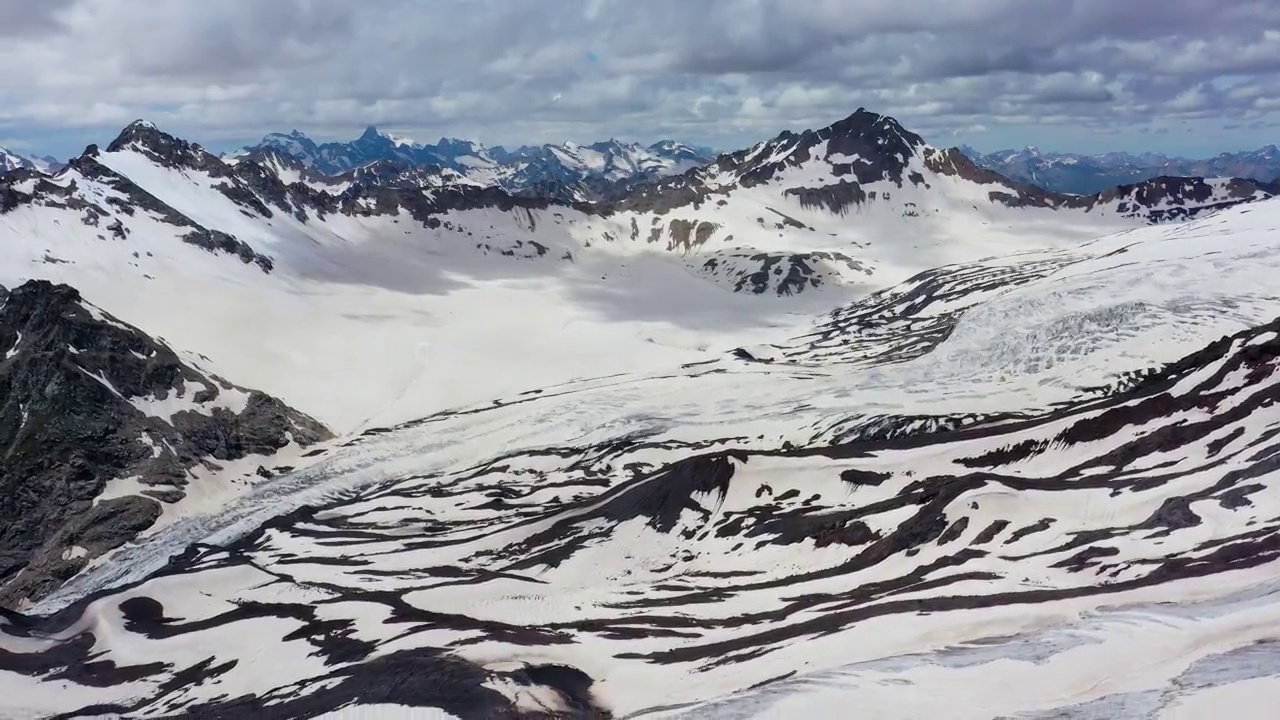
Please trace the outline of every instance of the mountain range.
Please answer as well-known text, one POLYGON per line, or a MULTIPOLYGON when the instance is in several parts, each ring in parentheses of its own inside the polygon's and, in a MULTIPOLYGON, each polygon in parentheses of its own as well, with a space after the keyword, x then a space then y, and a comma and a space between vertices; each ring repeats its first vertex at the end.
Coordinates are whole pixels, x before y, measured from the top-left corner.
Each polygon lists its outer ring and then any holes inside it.
POLYGON ((1154 153, 1133 154, 1118 152, 1092 155, 1046 152, 1030 146, 1021 150, 1005 150, 984 154, 967 147, 961 150, 978 164, 1019 182, 1037 185, 1051 191, 1067 193, 1092 194, 1113 186, 1134 183, 1162 176, 1201 177, 1236 177, 1264 181, 1280 181, 1280 152, 1275 145, 1269 145, 1254 151, 1224 153, 1207 159, 1191 159, 1154 153))
POLYGON ((63 165, 53 157, 38 157, 20 154, 0 146, 0 175, 19 169, 29 169, 44 172, 54 172, 63 165))
POLYGON ((681 148, 542 146, 522 155, 455 141, 422 146, 371 131, 354 143, 321 145, 287 134, 225 158, 142 120, 50 172, 22 167, 0 178, 0 479, 6 540, 0 578, 0 716, 397 717, 424 711, 443 718, 847 717, 849 707, 924 717, 1112 717, 1203 702, 1226 714, 1271 703, 1255 682, 1269 677, 1280 546, 1280 401, 1280 187, 1254 178, 1153 177, 1083 195, 1043 189, 981 166, 958 149, 936 147, 889 116, 861 109, 824 127, 794 131, 698 163, 681 148))
POLYGON ((266 135, 260 143, 227 156, 230 161, 242 158, 264 158, 279 153, 293 158, 304 168, 319 175, 340 176, 376 162, 390 162, 410 166, 430 166, 454 172, 476 185, 499 187, 515 195, 545 197, 567 202, 589 200, 612 195, 629 185, 672 174, 677 174, 711 160, 712 151, 665 140, 648 146, 612 140, 585 145, 570 143, 558 145, 522 146, 510 151, 500 146, 487 147, 471 141, 443 138, 436 144, 421 144, 378 131, 372 125, 356 141, 318 144, 299 131, 266 135))
MULTIPOLYGON (((561 202, 592 201, 618 198, 631 188, 706 165, 717 157, 713 150, 668 140, 646 146, 612 139, 587 145, 572 143, 520 146, 512 150, 454 138, 441 138, 436 144, 422 144, 368 127, 357 140, 318 143, 300 131, 267 134, 260 142, 221 156, 228 163, 247 158, 274 165, 290 176, 332 186, 375 163, 384 175, 389 167, 414 168, 419 175, 438 175, 445 181, 498 187, 514 195, 546 198, 561 202)), ((1115 152, 1096 154, 1046 152, 1033 147, 984 153, 964 145, 958 149, 980 167, 996 172, 1010 180, 1056 193, 1087 195, 1160 177, 1240 178, 1265 182, 1280 182, 1280 150, 1271 145, 1252 151, 1226 153, 1210 158, 1192 159, 1156 153, 1115 152)), ((22 168, 51 173, 63 166, 56 158, 23 155, 0 148, 0 174, 22 168)))

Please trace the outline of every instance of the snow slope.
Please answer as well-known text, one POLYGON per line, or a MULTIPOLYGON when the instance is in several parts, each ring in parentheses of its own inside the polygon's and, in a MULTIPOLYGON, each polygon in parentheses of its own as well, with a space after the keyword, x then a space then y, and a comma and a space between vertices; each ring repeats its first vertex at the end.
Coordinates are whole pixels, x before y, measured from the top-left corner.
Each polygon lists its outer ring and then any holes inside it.
POLYGON ((113 660, 115 680, 92 686, 42 671, 0 674, 6 690, 36 712, 62 712, 101 702, 137 717, 200 710, 309 716, 353 702, 431 706, 462 718, 550 709, 615 714, 842 717, 855 698, 870 716, 930 715, 949 697, 962 717, 1194 711, 1209 704, 1251 711, 1266 697, 1274 591, 1277 502, 1272 487, 1280 331, 1277 324, 1280 202, 1268 201, 1181 225, 1133 230, 1082 245, 936 269, 841 309, 800 335, 668 370, 574 382, 364 433, 218 515, 173 525, 50 600, 31 631, 5 625, 3 642, 31 668, 50 653, 113 660), (407 692, 378 679, 403 673, 448 674, 450 682, 407 692), (247 636, 271 638, 269 653, 244 645, 247 636))

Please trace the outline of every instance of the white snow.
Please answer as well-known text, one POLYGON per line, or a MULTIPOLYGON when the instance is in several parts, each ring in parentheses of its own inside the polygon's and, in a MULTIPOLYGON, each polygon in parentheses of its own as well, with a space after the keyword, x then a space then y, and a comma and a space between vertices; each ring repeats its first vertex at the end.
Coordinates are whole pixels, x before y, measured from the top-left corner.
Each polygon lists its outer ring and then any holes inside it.
MULTIPOLYGON (((174 415, 185 412, 192 412, 213 417, 213 410, 220 408, 227 410, 236 415, 242 414, 248 405, 249 393, 235 388, 217 388, 217 397, 212 400, 197 403, 194 396, 201 391, 186 384, 185 380, 179 380, 179 387, 163 398, 150 397, 135 397, 128 399, 132 405, 146 415, 171 420, 174 415)), ((208 391, 209 387, 204 385, 203 390, 208 391)))
POLYGON ((87 549, 79 546, 73 546, 64 551, 61 559, 68 560, 86 557, 89 553, 87 549))
MULTIPOLYGON (((1053 444, 987 478, 970 461, 1010 444, 1057 437, 1076 421, 1097 421, 1098 409, 1025 427, 1010 419, 995 443, 980 433, 849 454, 773 455, 735 461, 727 489, 697 493, 666 533, 642 516, 616 521, 601 508, 656 469, 698 453, 830 443, 890 417, 915 418, 917 430, 939 415, 1042 413, 1280 315, 1280 202, 1266 201, 1178 225, 1150 227, 1114 215, 1004 208, 986 201, 987 188, 936 175, 926 187, 868 187, 891 195, 839 215, 801 205, 781 190, 835 180, 829 168, 811 162, 703 207, 601 218, 566 209, 449 212, 433 230, 404 216, 256 217, 214 190, 211 177, 160 168, 127 151, 103 160, 197 222, 235 235, 277 260, 273 274, 179 242, 174 229, 139 213, 127 244, 102 240, 71 211, 23 207, 0 217, 0 284, 32 274, 72 283, 97 305, 202 360, 212 372, 279 397, 345 435, 310 459, 294 446, 274 456, 197 467, 154 529, 42 602, 42 613, 106 588, 161 600, 167 617, 211 621, 186 635, 159 640, 128 629, 115 595, 99 597, 64 637, 92 626, 101 658, 143 658, 185 668, 211 657, 238 662, 218 683, 188 689, 184 703, 272 692, 332 673, 289 615, 219 620, 248 601, 310 607, 388 652, 437 646, 491 671, 487 685, 527 710, 561 710, 557 692, 503 679, 508 663, 568 663, 596 679, 591 691, 619 717, 848 717, 996 717, 1094 708, 1101 717, 1121 716, 1156 692, 1161 713, 1262 712, 1278 693, 1270 678, 1235 677, 1160 696, 1196 667, 1267 640, 1280 617, 1273 561, 1231 573, 1073 599, 938 612, 896 612, 823 632, 804 623, 894 602, 1079 588, 1134 579, 1168 556, 1195 557, 1206 545, 1275 518, 1280 490, 1258 489, 1250 506, 1227 508, 1213 495, 1187 504, 1200 522, 1167 534, 1129 532, 1113 544, 1114 576, 1066 569, 1072 537, 1138 523, 1250 466, 1247 450, 1280 424, 1271 405, 1220 432, 1055 486, 1058 475, 1142 437, 1241 407, 1251 375, 1210 368, 1170 387, 1175 397, 1209 381, 1230 400, 1178 412, 1068 448, 1053 444), (966 546, 998 520, 1008 523, 959 570, 946 564, 956 550, 934 542, 866 564, 856 543, 754 543, 771 517, 853 511, 871 536, 909 527, 924 503, 891 504, 921 478, 963 483, 942 518, 971 520, 953 542, 966 546), (706 262, 761 253, 843 252, 868 270, 826 273, 824 288, 791 299, 733 292, 706 262), (487 623, 556 627, 564 642, 516 644, 476 626, 392 627, 386 605, 346 590, 393 593, 410 608, 487 623), (302 505, 325 506, 315 517, 263 530, 237 563, 205 562, 182 574, 152 575, 192 542, 220 545, 302 505), (712 648, 750 638, 759 642, 723 664, 700 659, 654 662, 646 655, 712 648), (705 245, 674 246, 671 220, 717 225, 705 245), (1114 469, 1155 488, 1117 494, 1085 480, 1114 469), (565 558, 538 556, 535 539, 568 528, 565 558), (845 471, 882 472, 881 484, 851 486, 845 471), (258 465, 296 468, 268 482, 253 474, 258 465), (736 361, 728 352, 744 345, 768 363, 736 361), (73 263, 33 265, 49 247, 73 263), (924 350, 887 361, 880 354, 916 343, 924 350), (926 303, 931 282, 958 290, 926 303), (712 532, 740 519, 743 533, 712 532)), ((34 677, 0 672, 0 687, 15 706, 45 714, 147 696, 155 680, 60 694, 34 677)), ((245 392, 222 389, 212 403, 194 403, 195 385, 165 397, 128 399, 149 416, 243 408, 245 392)), ((404 706, 345 707, 325 717, 412 716, 404 706)), ((97 502, 146 492, 137 477, 112 480, 97 502)), ((575 162, 604 164, 585 147, 565 146, 575 162)), ((139 439, 158 458, 163 445, 147 434, 139 439)), ((87 180, 85 193, 111 193, 87 180)))

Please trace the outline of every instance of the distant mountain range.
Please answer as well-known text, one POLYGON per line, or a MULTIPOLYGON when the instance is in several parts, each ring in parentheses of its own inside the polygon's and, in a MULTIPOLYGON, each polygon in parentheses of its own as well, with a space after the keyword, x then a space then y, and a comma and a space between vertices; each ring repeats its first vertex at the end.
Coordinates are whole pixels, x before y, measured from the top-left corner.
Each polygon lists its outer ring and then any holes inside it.
MULTIPOLYGON (((231 164, 248 158, 272 167, 291 181, 302 180, 315 187, 342 188, 353 182, 399 185, 470 185, 499 188, 516 197, 541 198, 564 203, 616 200, 639 186, 715 162, 718 153, 709 148, 667 140, 648 145, 611 139, 586 145, 569 142, 508 148, 453 138, 442 138, 434 144, 423 144, 369 127, 353 141, 319 143, 300 131, 267 134, 260 142, 221 156, 231 164)), ((958 149, 979 167, 994 171, 1017 183, 1033 185, 1054 193, 1090 195, 1115 187, 1163 177, 1241 178, 1266 182, 1280 181, 1280 150, 1273 144, 1251 151, 1224 153, 1211 158, 1193 159, 1162 154, 1117 152, 1092 155, 1041 151, 1036 146, 985 153, 964 145, 958 149)), ((52 173, 65 165, 53 157, 29 155, 0 148, 0 174, 22 169, 52 173)))
POLYGON ((22 154, 0 147, 0 175, 18 169, 38 170, 45 173, 56 171, 64 164, 52 157, 37 157, 22 154))
POLYGON ((1209 159, 1191 159, 1154 153, 1133 154, 1122 152, 1091 155, 1043 152, 1035 147, 1028 147, 1021 150, 1005 150, 984 154, 966 146, 960 149, 979 165, 1019 182, 1036 185, 1050 191, 1080 194, 1092 194, 1114 186, 1134 183, 1163 176, 1182 177, 1234 177, 1265 181, 1280 179, 1280 150, 1273 144, 1257 150, 1222 154, 1209 159))
POLYGON ((547 198, 568 202, 608 198, 639 182, 680 173, 708 162, 715 156, 712 150, 667 140, 646 146, 612 139, 587 145, 572 143, 523 146, 510 150, 500 146, 489 147, 470 141, 444 137, 435 144, 421 144, 383 132, 372 126, 353 142, 318 143, 299 131, 269 134, 261 142, 223 157, 231 162, 244 158, 262 159, 278 152, 291 157, 312 174, 331 177, 340 176, 379 162, 390 162, 400 166, 431 166, 455 173, 463 180, 481 186, 497 186, 515 195, 547 198))

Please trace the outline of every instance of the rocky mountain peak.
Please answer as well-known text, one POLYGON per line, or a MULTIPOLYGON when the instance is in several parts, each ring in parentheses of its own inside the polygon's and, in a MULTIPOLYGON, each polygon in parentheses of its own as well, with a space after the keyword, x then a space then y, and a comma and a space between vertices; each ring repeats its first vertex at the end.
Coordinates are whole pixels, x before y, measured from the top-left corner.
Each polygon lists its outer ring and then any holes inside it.
POLYGON ((749 187, 772 181, 781 171, 813 162, 827 162, 835 176, 866 184, 882 181, 902 183, 911 159, 926 143, 921 137, 904 129, 895 119, 860 108, 853 114, 826 127, 802 132, 784 131, 773 139, 749 149, 721 156, 715 164, 719 173, 732 173, 740 186, 749 187))
POLYGON ((455 156, 474 154, 483 151, 483 146, 473 141, 455 138, 442 137, 436 145, 439 152, 455 156))
POLYGON ((599 141, 588 146, 591 149, 601 152, 617 152, 631 146, 614 138, 610 138, 607 140, 599 141))
POLYGON ((108 145, 108 152, 114 152, 125 149, 132 144, 144 145, 154 145, 172 144, 178 141, 175 137, 163 132, 153 123, 142 118, 129 124, 119 133, 114 141, 108 145))
POLYGON ((137 120, 126 127, 107 148, 108 153, 132 151, 145 155, 154 162, 165 167, 203 170, 215 176, 229 175, 229 168, 219 159, 198 144, 190 143, 175 136, 162 131, 154 124, 145 120, 137 120))
POLYGON ((828 129, 835 135, 864 134, 887 130, 900 131, 904 130, 896 119, 860 107, 850 115, 830 125, 828 129))
POLYGON ((911 155, 916 149, 927 145, 923 138, 903 128, 896 119, 860 108, 854 114, 816 132, 818 137, 828 141, 828 154, 858 155, 865 158, 886 155, 893 155, 901 158, 911 155))

